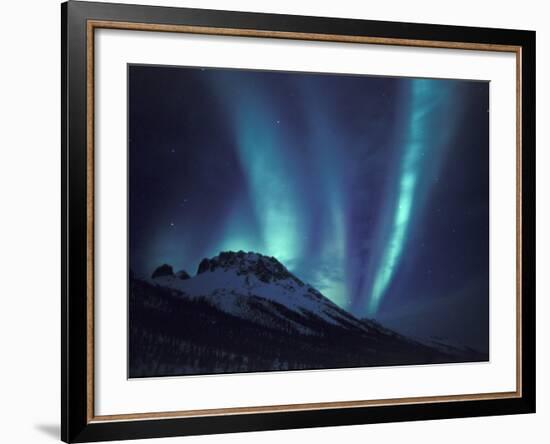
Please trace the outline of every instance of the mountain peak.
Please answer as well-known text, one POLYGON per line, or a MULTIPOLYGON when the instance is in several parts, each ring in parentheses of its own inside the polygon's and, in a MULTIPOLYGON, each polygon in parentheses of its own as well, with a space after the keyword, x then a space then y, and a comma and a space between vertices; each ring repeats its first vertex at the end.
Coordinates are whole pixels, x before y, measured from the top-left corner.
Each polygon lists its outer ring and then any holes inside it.
POLYGON ((171 266, 167 264, 163 264, 155 269, 152 275, 153 280, 154 279, 159 277, 168 276, 173 276, 174 274, 172 266, 171 266))
POLYGON ((201 261, 196 276, 185 279, 173 274, 172 267, 168 270, 166 265, 161 267, 161 273, 156 273, 150 281, 157 287, 164 287, 176 291, 180 298, 206 301, 212 306, 232 315, 261 323, 265 321, 265 316, 275 316, 280 321, 292 326, 303 333, 312 334, 316 328, 311 323, 320 322, 343 328, 353 328, 365 332, 366 328, 360 321, 340 308, 310 285, 306 284, 294 275, 280 262, 275 258, 252 252, 236 251, 224 251, 211 258, 206 258, 201 261))
POLYGON ((231 270, 235 271, 238 276, 254 274, 260 281, 267 283, 284 279, 291 278, 302 284, 299 280, 288 271, 276 258, 265 256, 260 253, 239 251, 238 252, 226 251, 210 259, 206 258, 201 261, 198 268, 197 275, 221 269, 226 271, 231 270))

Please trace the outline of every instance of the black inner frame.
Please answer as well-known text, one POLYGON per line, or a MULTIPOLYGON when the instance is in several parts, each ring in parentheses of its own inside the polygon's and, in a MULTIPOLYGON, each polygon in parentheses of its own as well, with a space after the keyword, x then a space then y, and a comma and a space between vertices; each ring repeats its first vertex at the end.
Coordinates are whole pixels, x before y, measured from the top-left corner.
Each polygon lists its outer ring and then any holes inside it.
POLYGON ((61 439, 66 442, 82 442, 298 428, 527 413, 535 412, 535 146, 535 32, 511 30, 359 20, 160 7, 69 1, 61 5, 61 65, 62 149, 61 161, 62 221, 62 312, 61 439), (340 35, 510 45, 521 46, 522 110, 521 120, 522 140, 521 166, 522 170, 521 225, 522 247, 521 365, 522 397, 488 400, 460 401, 267 413, 244 413, 235 415, 107 422, 87 422, 87 256, 86 223, 87 219, 86 150, 87 136, 86 67, 87 19, 157 24, 166 24, 340 35))

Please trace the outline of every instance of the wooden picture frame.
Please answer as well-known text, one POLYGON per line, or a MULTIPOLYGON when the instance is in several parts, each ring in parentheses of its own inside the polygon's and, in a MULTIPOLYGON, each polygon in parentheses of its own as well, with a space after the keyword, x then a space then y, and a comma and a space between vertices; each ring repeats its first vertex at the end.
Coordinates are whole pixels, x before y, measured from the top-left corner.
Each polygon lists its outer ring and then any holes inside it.
POLYGON ((62 441, 81 442, 327 426, 525 413, 535 412, 535 32, 524 31, 266 14, 69 1, 62 4, 62 231, 62 441), (508 392, 361 400, 161 412, 136 412, 129 414, 95 415, 94 406, 94 130, 94 33, 99 29, 108 29, 178 33, 404 46, 418 48, 464 49, 480 51, 514 53, 516 58, 516 178, 516 196, 517 208, 516 369, 516 390, 508 392))

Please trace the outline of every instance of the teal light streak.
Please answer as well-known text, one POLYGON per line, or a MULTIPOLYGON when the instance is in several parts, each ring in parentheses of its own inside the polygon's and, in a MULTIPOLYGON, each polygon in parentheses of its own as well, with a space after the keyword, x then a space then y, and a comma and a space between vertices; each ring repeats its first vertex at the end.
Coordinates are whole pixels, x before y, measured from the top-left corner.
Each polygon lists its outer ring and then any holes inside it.
POLYGON ((339 305, 345 306, 348 299, 346 286, 343 278, 345 271, 345 216, 341 178, 341 153, 342 137, 325 111, 331 105, 315 95, 316 90, 310 93, 305 84, 298 88, 304 95, 303 103, 308 105, 302 110, 306 124, 308 138, 295 140, 287 132, 294 122, 285 119, 286 113, 276 107, 262 89, 252 83, 240 84, 238 88, 217 81, 221 100, 230 107, 236 150, 247 185, 246 204, 240 199, 224 220, 224 228, 212 248, 212 253, 217 254, 216 250, 249 250, 276 257, 291 271, 310 284, 320 288, 326 296, 339 305), (255 230, 250 231, 249 215, 243 216, 243 206, 251 206, 255 230), (320 232, 318 242, 313 253, 309 250, 311 237, 314 230, 320 232), (303 156, 309 152, 308 165, 311 164, 311 171, 304 168, 303 156), (312 217, 309 210, 313 205, 317 209, 312 217), (316 181, 315 196, 310 181, 316 181))
POLYGON ((376 314, 383 297, 395 273, 402 255, 411 223, 413 206, 415 202, 415 194, 426 143, 427 117, 433 105, 435 93, 433 86, 433 81, 418 79, 412 81, 411 116, 408 127, 408 134, 406 138, 404 157, 400 169, 399 180, 396 203, 393 212, 392 223, 388 240, 383 249, 380 262, 375 274, 368 304, 368 313, 371 317, 376 314))
POLYGON ((218 89, 223 102, 227 104, 232 120, 238 158, 247 183, 248 197, 257 230, 253 234, 248 228, 250 224, 242 214, 242 209, 237 206, 225 222, 225 229, 218 243, 223 250, 246 250, 259 252, 265 255, 273 256, 285 264, 293 264, 300 256, 302 247, 303 229, 303 207, 296 178, 300 172, 296 168, 288 151, 284 149, 288 144, 283 132, 284 122, 281 122, 281 115, 270 103, 263 90, 252 83, 225 82, 219 81, 214 84, 218 89))
MULTIPOLYGON (((299 255, 301 243, 299 233, 301 224, 300 215, 300 206, 296 200, 298 195, 293 179, 292 165, 284 156, 284 151, 278 147, 284 143, 276 133, 274 126, 275 118, 266 113, 262 115, 254 115, 247 110, 241 118, 238 136, 238 146, 240 159, 248 181, 256 216, 260 224, 265 254, 273 256, 284 262, 291 262, 299 255)), ((254 107, 258 110, 259 106, 254 107)))

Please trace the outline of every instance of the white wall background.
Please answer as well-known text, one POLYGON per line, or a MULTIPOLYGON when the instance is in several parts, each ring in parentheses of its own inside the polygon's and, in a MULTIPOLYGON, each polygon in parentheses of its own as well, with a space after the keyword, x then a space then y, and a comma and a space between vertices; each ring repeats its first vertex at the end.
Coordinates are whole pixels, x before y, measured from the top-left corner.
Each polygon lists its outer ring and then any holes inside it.
MULTIPOLYGON (((57 441, 59 432, 60 290, 60 105, 59 0, 28 0, 24 2, 6 2, 2 6, 2 25, 0 29, 0 392, 0 441, 8 443, 40 443, 57 441)), ((151 0, 143 2, 151 4, 401 21, 528 29, 537 30, 537 213, 538 393, 538 413, 534 415, 374 425, 167 439, 153 442, 212 443, 344 442, 349 443, 382 442, 389 444, 401 442, 446 443, 480 442, 485 439, 501 443, 521 442, 546 443, 550 435, 546 426, 550 418, 550 384, 544 376, 550 373, 550 350, 546 342, 550 332, 550 324, 544 322, 550 305, 545 296, 550 292, 550 234, 544 228, 550 226, 550 207, 544 191, 550 189, 550 154, 548 148, 550 133, 546 122, 550 117, 550 89, 546 80, 550 77, 550 30, 545 2, 536 0, 496 1, 463 0, 459 2, 441 2, 433 0, 396 0, 389 2, 360 2, 356 0, 320 1, 271 0, 260 2, 252 0, 206 0, 158 1, 151 0)))

